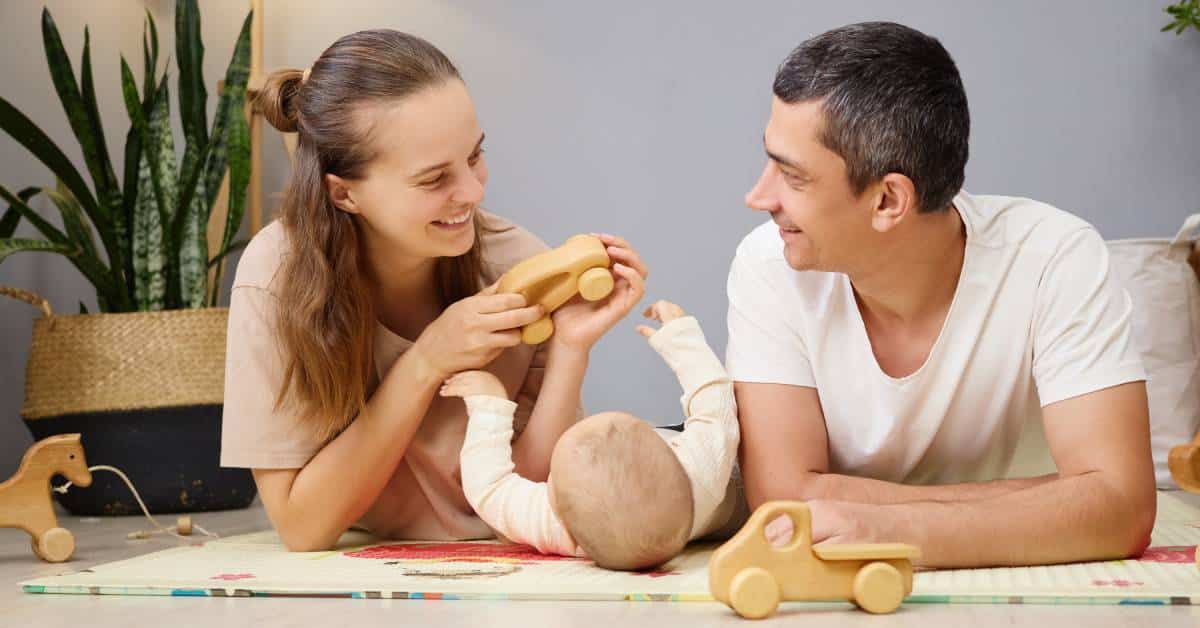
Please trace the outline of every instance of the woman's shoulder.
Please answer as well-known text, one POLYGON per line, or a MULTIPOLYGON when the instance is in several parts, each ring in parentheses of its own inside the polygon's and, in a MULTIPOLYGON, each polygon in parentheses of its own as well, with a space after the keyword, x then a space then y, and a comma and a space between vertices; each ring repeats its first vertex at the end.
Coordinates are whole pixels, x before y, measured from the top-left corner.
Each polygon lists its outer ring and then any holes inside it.
POLYGON ((286 232, 281 223, 276 220, 265 226, 254 236, 243 251, 238 262, 233 287, 252 287, 269 290, 273 288, 272 284, 280 267, 287 248, 286 232))
POLYGON ((479 210, 481 216, 485 219, 482 238, 483 244, 483 258, 486 280, 493 281, 510 268, 521 261, 549 249, 548 245, 528 230, 501 216, 479 210))

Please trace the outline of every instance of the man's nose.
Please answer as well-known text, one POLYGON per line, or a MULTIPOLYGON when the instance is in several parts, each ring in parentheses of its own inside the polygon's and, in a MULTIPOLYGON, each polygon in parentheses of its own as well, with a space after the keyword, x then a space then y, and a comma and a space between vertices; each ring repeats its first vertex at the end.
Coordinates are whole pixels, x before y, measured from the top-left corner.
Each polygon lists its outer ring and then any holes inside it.
POLYGON ((772 192, 771 187, 773 174, 771 164, 768 162, 758 180, 749 192, 745 196, 745 204, 750 208, 756 211, 774 212, 780 206, 778 200, 772 192))

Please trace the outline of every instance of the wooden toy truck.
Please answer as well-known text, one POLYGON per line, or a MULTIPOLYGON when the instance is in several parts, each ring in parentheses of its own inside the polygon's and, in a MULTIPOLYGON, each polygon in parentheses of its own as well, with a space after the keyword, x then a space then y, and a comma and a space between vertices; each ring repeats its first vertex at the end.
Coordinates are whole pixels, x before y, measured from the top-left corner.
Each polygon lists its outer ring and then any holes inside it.
POLYGON ((806 503, 792 501, 768 502, 758 508, 739 532, 715 551, 709 565, 709 584, 712 595, 744 617, 755 619, 772 615, 781 601, 850 601, 870 613, 891 613, 912 590, 912 559, 919 557, 919 548, 905 544, 854 544, 813 547, 811 540, 811 515, 806 503), (791 539, 781 547, 775 547, 767 540, 765 526, 781 515, 791 517, 793 532, 791 539))

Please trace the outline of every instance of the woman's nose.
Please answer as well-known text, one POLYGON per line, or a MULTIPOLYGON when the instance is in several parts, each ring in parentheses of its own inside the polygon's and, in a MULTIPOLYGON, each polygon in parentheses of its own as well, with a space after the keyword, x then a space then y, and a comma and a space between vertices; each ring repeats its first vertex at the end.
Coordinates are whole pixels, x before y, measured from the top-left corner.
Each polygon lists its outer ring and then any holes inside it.
POLYGON ((768 162, 758 180, 749 192, 745 196, 745 204, 753 210, 770 212, 779 208, 779 201, 772 192, 771 187, 773 175, 772 164, 768 162))
POLYGON ((453 200, 461 204, 477 204, 483 201, 484 195, 484 187, 483 180, 472 171, 468 171, 461 179, 462 183, 457 187, 453 200))

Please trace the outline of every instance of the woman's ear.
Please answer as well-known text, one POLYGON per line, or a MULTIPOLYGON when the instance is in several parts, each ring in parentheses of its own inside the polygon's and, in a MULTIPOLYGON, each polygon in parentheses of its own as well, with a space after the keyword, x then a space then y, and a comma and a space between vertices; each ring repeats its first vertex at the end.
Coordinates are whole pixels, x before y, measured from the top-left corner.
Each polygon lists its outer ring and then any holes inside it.
POLYGON ((325 182, 331 201, 336 208, 351 214, 359 214, 360 210, 357 206, 348 182, 339 176, 331 174, 324 174, 325 182))
POLYGON ((901 223, 908 216, 917 212, 917 204, 918 200, 913 182, 909 177, 898 173, 888 173, 878 182, 877 201, 876 205, 872 210, 872 227, 879 232, 886 232, 901 223))

